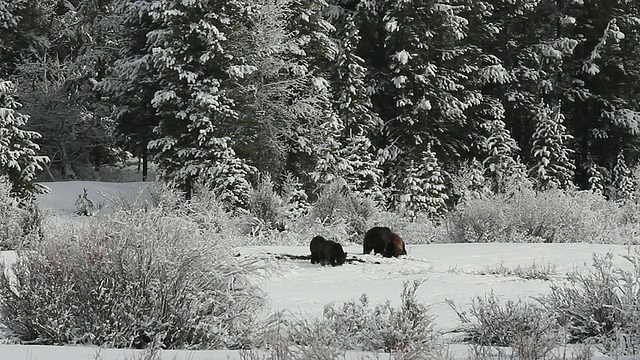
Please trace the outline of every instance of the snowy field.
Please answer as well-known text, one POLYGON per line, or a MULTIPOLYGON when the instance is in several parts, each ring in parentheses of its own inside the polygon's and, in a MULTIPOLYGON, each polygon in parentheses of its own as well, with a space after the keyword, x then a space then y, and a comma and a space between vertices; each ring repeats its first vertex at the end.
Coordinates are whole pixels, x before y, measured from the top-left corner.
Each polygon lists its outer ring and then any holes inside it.
MULTIPOLYGON (((283 310, 297 317, 320 316, 325 305, 334 302, 338 303, 359 298, 362 293, 367 293, 372 305, 389 300, 393 306, 399 305, 403 282, 416 279, 426 279, 417 292, 418 299, 431 307, 431 313, 436 316, 435 325, 437 330, 449 333, 461 325, 446 299, 452 299, 461 308, 468 309, 472 298, 492 292, 501 299, 528 299, 548 292, 551 281, 561 281, 567 272, 589 266, 593 253, 613 252, 622 256, 628 252, 627 246, 579 244, 449 244, 407 245, 408 256, 396 259, 388 259, 372 255, 362 255, 361 244, 348 244, 344 247, 349 259, 353 256, 364 261, 350 263, 337 267, 325 267, 292 257, 273 261, 277 270, 268 278, 260 280, 262 287, 269 297, 271 311, 283 310), (517 267, 548 269, 550 280, 527 280, 507 273, 517 267)), ((87 347, 61 347, 14 345, 0 345, 0 360, 66 360, 111 359, 132 360, 141 358, 145 354, 138 350, 102 349, 87 347)), ((71 216, 75 208, 74 203, 83 188, 87 188, 90 199, 99 199, 99 193, 134 195, 140 183, 126 184, 78 182, 47 183, 52 190, 50 194, 40 196, 41 206, 55 214, 71 216)), ((258 246, 239 249, 242 255, 275 259, 276 255, 309 255, 308 246, 258 246)), ((206 359, 213 360, 240 359, 240 353, 231 351, 164 351, 159 354, 159 359, 206 359)), ((456 359, 467 359, 467 345, 451 344, 450 350, 456 359)), ((362 354, 350 352, 346 359, 362 358, 362 354)), ((10 260, 14 254, 6 251, 2 256, 10 260)), ((626 262, 618 255, 617 264, 623 266, 626 262)), ((109 209, 106 200, 102 202, 103 209, 109 209)))

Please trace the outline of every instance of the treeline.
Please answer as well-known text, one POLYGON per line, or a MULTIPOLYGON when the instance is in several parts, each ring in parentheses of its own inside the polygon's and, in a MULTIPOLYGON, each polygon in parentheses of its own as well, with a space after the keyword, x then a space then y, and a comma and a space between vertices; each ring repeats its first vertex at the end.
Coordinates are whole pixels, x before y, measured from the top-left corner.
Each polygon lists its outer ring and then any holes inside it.
POLYGON ((196 181, 216 191, 232 206, 247 207, 248 193, 260 174, 269 174, 279 186, 292 178, 312 195, 317 186, 342 178, 351 191, 373 197, 390 207, 439 216, 463 197, 503 191, 513 178, 527 178, 535 189, 592 189, 612 198, 633 197, 632 171, 638 160, 640 121, 640 2, 620 0, 443 0, 439 1, 321 0, 74 0, 0 1, 0 77, 15 84, 14 98, 24 106, 17 111, 30 117, 24 128, 41 134, 40 153, 50 159, 42 178, 58 179, 91 176, 87 169, 115 162, 130 153, 142 159, 145 179, 148 160, 157 164, 161 178, 182 184, 188 192, 196 181), (469 175, 465 191, 457 191, 452 182, 461 170, 469 175))

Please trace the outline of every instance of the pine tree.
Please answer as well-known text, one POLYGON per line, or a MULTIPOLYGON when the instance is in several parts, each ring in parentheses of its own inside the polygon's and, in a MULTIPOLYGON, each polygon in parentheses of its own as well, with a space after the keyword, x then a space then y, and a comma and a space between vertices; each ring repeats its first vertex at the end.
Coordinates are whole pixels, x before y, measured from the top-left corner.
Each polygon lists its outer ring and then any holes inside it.
POLYGON ((303 185, 296 176, 288 172, 284 174, 282 181, 282 187, 281 196, 286 205, 286 216, 290 219, 298 219, 307 214, 309 210, 310 205, 308 201, 308 197, 304 190, 303 185))
POLYGON ((470 163, 468 176, 463 193, 459 201, 461 203, 471 200, 474 200, 486 198, 491 195, 491 191, 487 185, 487 180, 484 176, 484 169, 481 163, 477 159, 473 158, 470 163))
POLYGON ((22 129, 26 124, 29 118, 27 115, 21 114, 18 110, 21 105, 14 99, 15 88, 12 82, 0 79, 0 176, 7 176, 12 185, 12 194, 22 198, 35 194, 48 192, 47 187, 34 183, 37 171, 43 171, 43 166, 50 161, 48 157, 37 155, 40 147, 32 141, 41 137, 39 133, 22 129))
POLYGON ((490 107, 486 110, 487 114, 486 120, 481 126, 486 133, 481 146, 487 155, 483 162, 487 178, 493 182, 492 191, 496 193, 505 193, 508 180, 518 162, 515 160, 516 152, 520 150, 515 140, 513 139, 504 122, 504 111, 499 103, 495 103, 496 106, 490 107))
POLYGON ((604 180, 602 172, 598 168, 595 164, 590 165, 587 170, 588 172, 588 180, 589 190, 596 194, 604 195, 604 180))
POLYGON ((364 60, 356 52, 361 39, 357 22, 356 14, 349 12, 343 12, 339 18, 333 21, 341 23, 337 35, 339 42, 339 47, 332 85, 334 92, 335 107, 344 126, 344 131, 341 137, 342 147, 339 154, 340 162, 338 166, 340 176, 345 179, 351 191, 367 195, 381 201, 382 197, 383 172, 380 167, 381 163, 371 142, 370 137, 382 130, 382 123, 378 115, 374 112, 366 82, 367 71, 364 60))
POLYGON ((105 78, 99 81, 95 88, 102 95, 108 98, 108 103, 114 105, 115 110, 113 114, 119 138, 119 143, 125 150, 130 151, 142 160, 142 180, 146 181, 148 173, 148 144, 154 137, 153 130, 158 124, 156 111, 151 102, 156 91, 160 86, 160 80, 154 70, 146 37, 147 33, 155 27, 149 13, 152 1, 137 1, 119 0, 114 3, 115 12, 112 16, 120 22, 119 33, 121 48, 121 55, 108 70, 105 78))
POLYGON ((338 179, 340 137, 345 131, 344 124, 333 107, 331 99, 332 94, 329 78, 329 64, 336 59, 337 47, 328 34, 336 29, 323 17, 322 12, 327 5, 326 0, 292 0, 290 6, 292 15, 288 23, 289 30, 302 51, 298 59, 300 68, 304 72, 308 72, 308 93, 313 94, 313 113, 306 111, 299 116, 295 133, 296 141, 291 148, 302 159, 309 156, 310 164, 298 164, 302 169, 308 165, 310 178, 320 186, 329 184, 338 179))
POLYGON ((420 214, 424 214, 435 220, 439 219, 447 212, 446 203, 447 198, 446 189, 439 164, 435 153, 429 149, 423 154, 422 161, 416 165, 412 159, 407 169, 406 177, 402 180, 403 186, 402 193, 400 196, 400 205, 402 210, 407 212, 408 216, 414 219, 420 214))
POLYGON ((345 144, 339 153, 340 163, 338 167, 338 171, 342 178, 346 181, 347 185, 352 192, 369 196, 377 201, 381 202, 383 197, 382 185, 383 181, 383 173, 379 166, 380 166, 379 160, 372 151, 373 147, 368 137, 361 133, 359 134, 353 134, 344 140, 345 144))
POLYGON ((618 201, 626 201, 635 200, 635 184, 631 170, 627 166, 623 152, 621 150, 617 157, 616 164, 613 169, 613 180, 616 191, 615 198, 618 201))
POLYGON ((539 190, 546 190, 555 188, 564 189, 574 187, 573 182, 575 167, 571 161, 570 157, 573 152, 568 146, 567 142, 571 140, 572 136, 568 134, 566 129, 563 124, 564 117, 560 111, 560 105, 552 109, 544 103, 541 107, 542 111, 537 114, 536 121, 536 130, 533 136, 532 157, 533 165, 530 170, 531 177, 536 180, 536 188, 539 190))
POLYGON ((150 142, 149 147, 153 152, 163 180, 173 181, 183 186, 190 197, 193 182, 199 182, 221 192, 221 196, 232 204, 245 206, 251 188, 245 176, 254 170, 237 156, 232 147, 233 140, 223 134, 227 125, 239 118, 228 90, 235 85, 235 79, 229 75, 234 64, 229 49, 233 45, 232 36, 239 35, 233 27, 236 22, 234 16, 240 13, 243 5, 236 1, 200 0, 185 2, 163 0, 152 3, 149 14, 157 28, 147 34, 149 55, 161 87, 155 94, 151 102, 159 117, 159 124, 155 129, 156 139, 150 142))
POLYGON ((377 25, 377 29, 384 29, 383 50, 385 59, 370 59, 372 64, 380 64, 384 67, 372 69, 379 76, 372 82, 380 87, 375 97, 377 108, 387 127, 386 131, 391 141, 396 141, 401 150, 413 153, 424 152, 428 144, 433 143, 434 148, 448 162, 458 158, 465 145, 467 117, 465 113, 472 105, 477 105, 480 97, 475 89, 465 87, 467 77, 475 68, 466 55, 470 48, 464 44, 466 20, 459 13, 466 7, 428 1, 409 0, 390 2, 377 2, 370 17, 381 19, 383 23, 377 25))

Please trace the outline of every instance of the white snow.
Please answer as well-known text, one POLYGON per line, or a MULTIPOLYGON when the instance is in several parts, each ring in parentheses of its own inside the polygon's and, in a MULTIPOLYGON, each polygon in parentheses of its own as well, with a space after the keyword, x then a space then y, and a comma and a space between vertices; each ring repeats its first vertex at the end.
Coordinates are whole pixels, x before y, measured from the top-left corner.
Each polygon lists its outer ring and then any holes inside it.
MULTIPOLYGON (((286 311, 295 317, 321 316, 324 306, 332 302, 339 303, 358 298, 366 292, 372 305, 389 300, 393 306, 398 306, 404 280, 426 279, 417 292, 418 299, 431 307, 431 313, 436 316, 435 329, 447 332, 461 325, 445 299, 453 299, 460 308, 468 309, 472 298, 492 292, 501 299, 529 299, 548 292, 551 281, 537 280, 524 280, 515 276, 483 275, 500 266, 507 268, 528 267, 534 264, 555 269, 552 281, 562 281, 566 272, 590 265, 593 253, 605 253, 610 251, 622 255, 627 253, 628 247, 618 245, 596 244, 558 244, 491 243, 487 244, 447 244, 407 245, 408 257, 386 259, 376 255, 362 255, 362 244, 348 244, 344 246, 349 258, 354 256, 366 261, 349 263, 336 267, 325 267, 302 260, 275 260, 277 271, 269 278, 260 280, 260 284, 269 297, 271 311, 286 311)), ((42 207, 55 214, 73 216, 75 200, 85 187, 90 198, 108 208, 110 202, 99 196, 98 190, 112 194, 120 193, 132 198, 140 187, 146 187, 149 183, 105 183, 76 181, 70 182, 46 183, 52 192, 38 197, 42 207)), ((141 350, 121 349, 105 349, 83 346, 0 345, 0 360, 21 359, 40 360, 137 359, 144 354, 141 350)), ((159 359, 203 359, 214 360, 241 359, 237 351, 186 351, 161 351, 159 359)), ((275 258, 275 254, 309 255, 308 246, 254 246, 239 249, 241 255, 275 258)), ((467 346, 454 343, 450 349, 457 359, 466 359, 467 346)), ((14 252, 2 252, 5 261, 14 261, 14 252)), ((347 359, 358 359, 358 353, 349 351, 347 359)), ((626 261, 616 256, 617 265, 624 266, 626 261)))

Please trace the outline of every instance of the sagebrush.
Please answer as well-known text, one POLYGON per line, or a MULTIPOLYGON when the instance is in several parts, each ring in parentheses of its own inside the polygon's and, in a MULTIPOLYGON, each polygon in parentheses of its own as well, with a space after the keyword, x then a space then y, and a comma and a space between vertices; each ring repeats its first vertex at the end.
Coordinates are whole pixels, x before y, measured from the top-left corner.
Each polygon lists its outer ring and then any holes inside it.
POLYGON ((90 218, 76 226, 50 226, 40 243, 30 251, 19 251, 16 263, 4 265, 5 269, 0 277, 0 321, 23 342, 62 344, 88 343, 112 347, 150 346, 164 348, 241 348, 251 345, 257 316, 264 303, 264 296, 248 279, 248 275, 260 267, 256 262, 236 258, 215 225, 216 221, 208 216, 206 208, 195 209, 191 203, 178 207, 174 202, 162 202, 155 206, 119 211, 110 216, 90 218))

